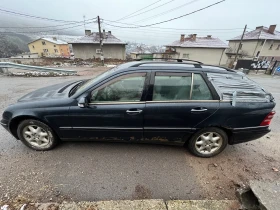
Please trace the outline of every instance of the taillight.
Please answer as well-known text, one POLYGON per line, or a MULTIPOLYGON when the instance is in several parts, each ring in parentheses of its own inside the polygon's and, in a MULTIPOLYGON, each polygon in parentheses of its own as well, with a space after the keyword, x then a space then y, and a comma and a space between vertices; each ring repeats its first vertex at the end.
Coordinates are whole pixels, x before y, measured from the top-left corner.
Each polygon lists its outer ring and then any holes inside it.
POLYGON ((270 125, 272 119, 276 112, 275 111, 271 111, 264 119, 261 123, 260 126, 266 126, 270 125))

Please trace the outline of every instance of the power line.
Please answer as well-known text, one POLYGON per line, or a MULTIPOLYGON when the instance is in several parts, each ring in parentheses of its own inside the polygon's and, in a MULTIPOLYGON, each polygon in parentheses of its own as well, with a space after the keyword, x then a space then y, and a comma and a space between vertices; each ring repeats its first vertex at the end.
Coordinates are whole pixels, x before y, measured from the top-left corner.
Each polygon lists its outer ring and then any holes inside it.
POLYGON ((37 16, 33 15, 26 14, 12 11, 4 9, 1 9, 0 7, 0 11, 11 14, 18 15, 26 17, 38 19, 45 20, 53 21, 58 22, 70 22, 74 23, 77 22, 81 22, 79 21, 70 21, 64 20, 54 19, 42 17, 37 16))
POLYGON ((136 27, 137 26, 131 27, 116 26, 114 27, 127 28, 138 28, 147 27, 160 24, 172 21, 178 19, 182 18, 183 17, 188 16, 190 15, 206 9, 218 4, 219 4, 225 1, 226 0, 223 0, 215 3, 202 8, 186 14, 170 19, 163 21, 151 24, 145 25, 140 25, 136 27))
POLYGON ((117 21, 122 20, 134 14, 147 8, 163 0, 159 0, 147 6, 132 13, 117 20, 117 21))
MULTIPOLYGON (((157 29, 170 30, 207 30, 211 31, 220 30, 240 30, 242 29, 243 31, 243 28, 233 28, 217 29, 197 29, 193 28, 195 29, 187 28, 173 28, 157 27, 148 27, 151 28, 157 29)), ((141 26, 139 25, 131 24, 127 23, 123 23, 115 21, 106 20, 106 21, 119 23, 122 24, 128 25, 141 26)), ((113 26, 114 27, 118 27, 119 29, 119 26, 114 26, 113 25, 106 23, 104 23, 104 24, 113 26)), ((145 29, 144 29, 138 28, 138 30, 147 30, 145 29)), ((136 28, 138 27, 134 27, 136 28)))
MULTIPOLYGON (((14 31, 10 31, 6 32, 8 31, 0 32, 1 33, 18 33, 29 34, 38 33, 49 32, 63 30, 77 27, 84 26, 84 23, 82 23, 82 24, 70 27, 63 28, 51 30, 43 31, 36 31, 32 32, 28 31, 29 32, 23 31, 25 32, 20 31, 22 32, 14 31)), ((95 23, 95 21, 90 22, 86 23, 86 24, 95 23)))
MULTIPOLYGON (((24 28, 50 28, 69 25, 74 25, 84 22, 84 21, 80 21, 76 23, 69 23, 57 25, 49 26, 37 26, 39 27, 32 26, 16 27, 0 27, 1 28, 9 28, 13 29, 13 28, 17 29, 24 28)), ((91 20, 95 20, 97 18, 90 18, 92 19, 85 20, 86 22, 91 20)))
MULTIPOLYGON (((165 31, 161 31, 145 30, 132 30, 134 31, 123 29, 117 29, 113 31, 121 32, 125 31, 126 33, 130 33, 137 34, 137 32, 144 34, 149 34, 157 36, 157 34, 162 35, 173 35, 177 36, 182 33, 188 34, 194 33, 194 31, 182 31, 175 33, 177 32, 165 31)), ((204 30, 206 31, 201 31, 200 34, 208 34, 206 35, 213 34, 221 34, 236 33, 241 32, 241 30, 235 31, 210 31, 204 30)), ((108 29, 106 30, 112 30, 110 29, 106 28, 108 29)))
POLYGON ((177 7, 173 8, 174 9, 168 10, 166 11, 153 16, 139 20, 140 21, 134 22, 136 23, 147 20, 152 19, 155 17, 162 16, 160 15, 165 15, 165 14, 170 12, 181 8, 185 6, 193 3, 197 1, 200 1, 198 0, 193 0, 177 7))
POLYGON ((176 0, 172 0, 170 1, 165 3, 151 9, 145 11, 141 13, 139 13, 135 15, 133 15, 129 17, 125 18, 126 19, 132 18, 133 17, 138 16, 142 14, 146 13, 153 10, 163 6, 172 2, 176 0))

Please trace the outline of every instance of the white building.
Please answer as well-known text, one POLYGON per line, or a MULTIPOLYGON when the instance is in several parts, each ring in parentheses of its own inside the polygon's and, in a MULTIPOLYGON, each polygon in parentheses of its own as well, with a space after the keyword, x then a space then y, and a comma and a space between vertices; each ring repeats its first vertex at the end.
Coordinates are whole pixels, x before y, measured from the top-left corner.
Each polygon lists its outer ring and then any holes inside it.
POLYGON ((206 64, 218 65, 222 65, 226 64, 227 57, 223 55, 225 55, 225 51, 228 47, 228 45, 223 42, 218 38, 213 38, 210 34, 206 37, 197 37, 197 35, 196 34, 192 34, 187 37, 186 38, 184 34, 182 34, 180 38, 180 40, 175 41, 172 43, 168 45, 166 45, 166 52, 171 52, 175 53, 174 58, 185 59, 196 60, 206 64))
MULTIPOLYGON (((90 30, 86 30, 85 32, 85 36, 69 43, 72 44, 72 45, 75 58, 88 59, 96 58, 100 58, 100 37, 98 32, 91 32, 90 30)), ((125 47, 126 43, 121 41, 113 35, 112 35, 111 31, 106 32, 104 30, 102 34, 103 38, 103 50, 104 58, 113 59, 117 59, 124 60, 126 57, 125 51, 125 47)))
MULTIPOLYGON (((259 58, 262 60, 266 60, 271 61, 280 59, 280 32, 275 30, 277 25, 270 25, 269 28, 263 26, 259 26, 254 30, 245 33, 239 53, 239 57, 252 58, 259 58)), ((231 60, 234 57, 237 51, 242 35, 236 37, 229 40, 229 48, 226 53, 231 60)))

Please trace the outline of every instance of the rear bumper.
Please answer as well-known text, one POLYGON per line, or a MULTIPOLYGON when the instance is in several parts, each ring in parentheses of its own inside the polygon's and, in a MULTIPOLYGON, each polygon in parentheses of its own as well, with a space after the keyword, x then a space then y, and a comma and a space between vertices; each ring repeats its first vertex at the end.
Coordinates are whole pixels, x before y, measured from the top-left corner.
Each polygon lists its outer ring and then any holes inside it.
POLYGON ((260 138, 270 132, 272 130, 267 126, 258 126, 256 127, 238 128, 232 129, 232 134, 230 139, 229 140, 229 144, 236 144, 246 142, 260 138))

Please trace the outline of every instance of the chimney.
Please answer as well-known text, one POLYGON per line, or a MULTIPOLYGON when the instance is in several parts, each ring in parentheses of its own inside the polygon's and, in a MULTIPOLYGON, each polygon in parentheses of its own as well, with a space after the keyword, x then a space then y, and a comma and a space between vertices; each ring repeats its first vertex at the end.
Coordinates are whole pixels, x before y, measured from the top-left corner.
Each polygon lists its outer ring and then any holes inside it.
POLYGON ((57 41, 57 38, 55 37, 52 38, 54 39, 52 40, 57 41))
POLYGON ((185 34, 181 34, 180 41, 180 42, 184 42, 185 38, 185 34))
POLYGON ((192 37, 193 41, 196 41, 196 38, 197 34, 192 34, 192 37))
POLYGON ((256 30, 259 29, 263 29, 263 26, 258 26, 257 25, 256 30))
POLYGON ((108 34, 111 35, 111 31, 108 31, 108 34))
POLYGON ((85 30, 85 35, 87 36, 91 35, 91 30, 85 30))
POLYGON ((212 35, 207 35, 207 39, 211 39, 212 37, 212 35))
POLYGON ((274 34, 275 28, 276 30, 276 25, 270 25, 268 31, 268 33, 274 34))

